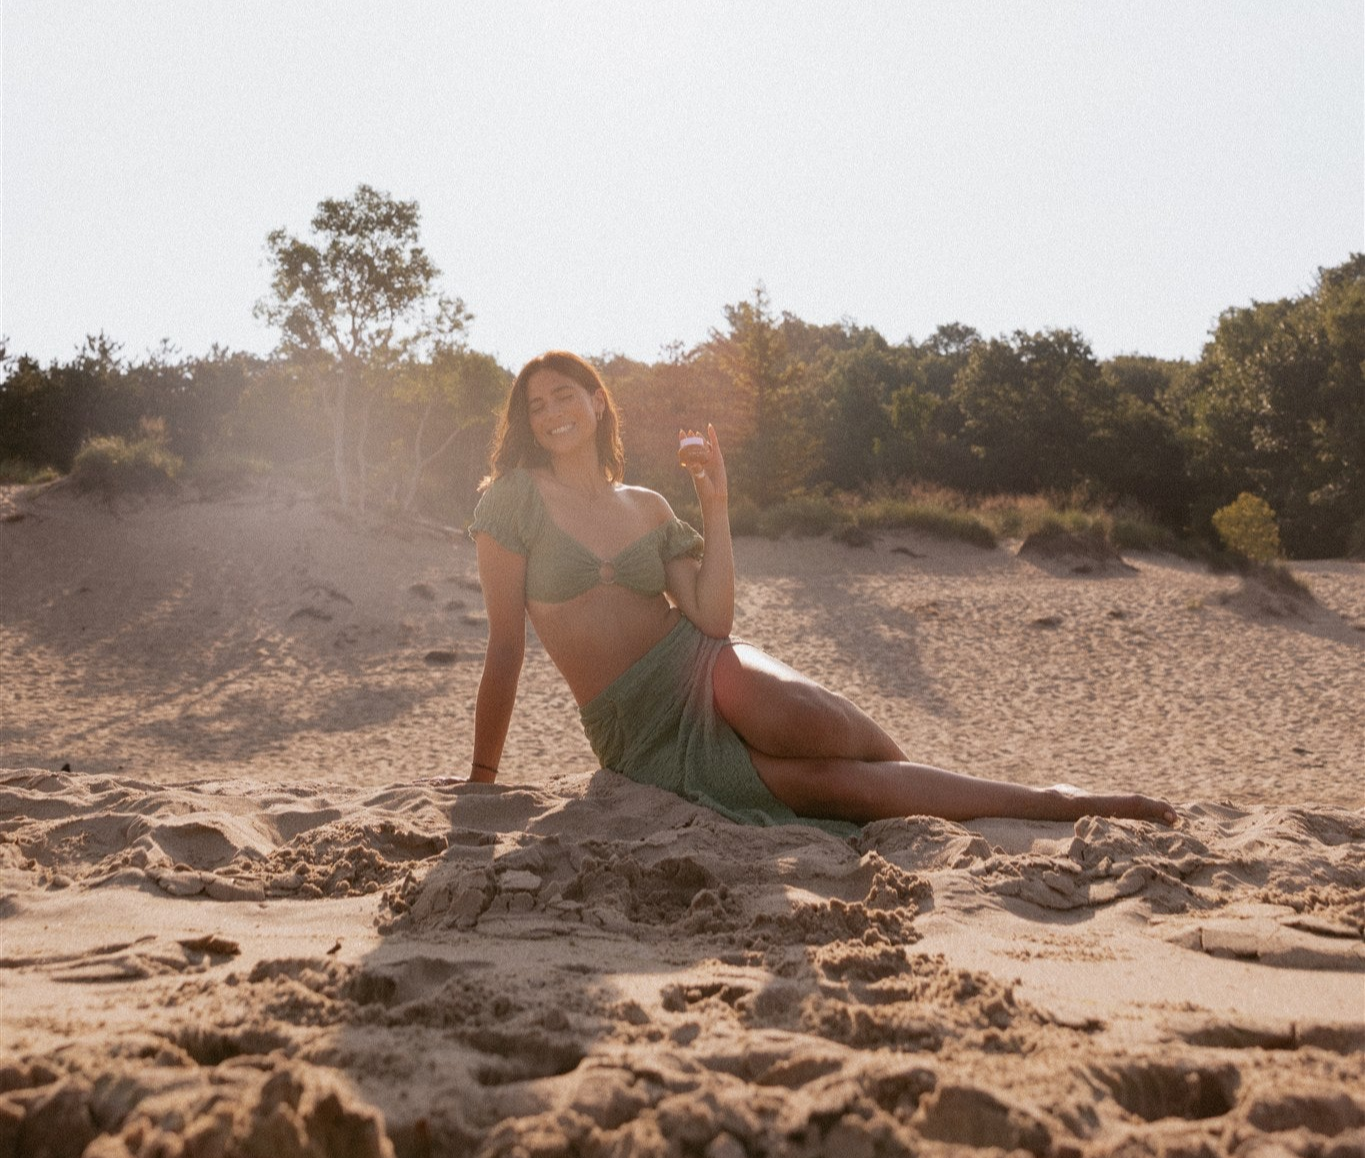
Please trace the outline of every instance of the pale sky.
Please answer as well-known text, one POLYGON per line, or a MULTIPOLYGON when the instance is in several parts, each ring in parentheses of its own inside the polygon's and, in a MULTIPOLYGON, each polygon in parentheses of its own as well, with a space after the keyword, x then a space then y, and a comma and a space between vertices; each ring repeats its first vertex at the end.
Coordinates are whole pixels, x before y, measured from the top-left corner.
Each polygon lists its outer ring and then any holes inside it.
POLYGON ((217 343, 267 353, 275 338, 251 313, 269 285, 264 239, 277 226, 303 234, 321 198, 349 196, 362 181, 422 206, 422 239, 450 291, 475 313, 469 342, 513 368, 549 346, 655 360, 667 342, 697 343, 762 279, 775 306, 818 324, 852 318, 896 342, 958 320, 987 334, 1075 326, 1103 358, 1125 351, 1194 359, 1222 309, 1308 291, 1317 270, 1365 249, 1365 7, 1360 0, 882 0, 535 2, 528 0, 3 0, 3 320, 10 352, 65 359, 101 328, 137 358, 165 337, 190 355, 217 343))

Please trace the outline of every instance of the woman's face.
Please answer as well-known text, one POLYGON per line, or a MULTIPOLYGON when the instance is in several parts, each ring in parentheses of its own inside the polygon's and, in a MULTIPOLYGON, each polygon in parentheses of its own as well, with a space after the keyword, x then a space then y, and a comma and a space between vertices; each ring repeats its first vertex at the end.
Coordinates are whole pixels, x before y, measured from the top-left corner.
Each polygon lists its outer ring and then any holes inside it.
POLYGON ((568 453, 579 449, 583 443, 595 444, 597 426, 605 401, 600 391, 591 394, 573 379, 555 370, 546 368, 535 372, 526 384, 529 419, 532 433, 539 445, 552 455, 568 453))

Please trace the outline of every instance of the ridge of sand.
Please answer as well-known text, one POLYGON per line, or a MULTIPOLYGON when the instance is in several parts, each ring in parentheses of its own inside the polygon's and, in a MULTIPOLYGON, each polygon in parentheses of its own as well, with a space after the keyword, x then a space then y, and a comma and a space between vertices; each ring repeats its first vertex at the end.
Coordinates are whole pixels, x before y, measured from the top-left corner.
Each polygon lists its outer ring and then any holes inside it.
POLYGON ((1041 1155, 1284 1153, 1339 1156, 1365 1152, 1365 827, 1361 783, 1365 571, 1360 564, 1298 564, 1317 601, 1284 614, 1239 594, 1238 581, 1160 556, 1129 557, 1133 570, 1086 574, 907 535, 858 551, 827 542, 740 542, 741 633, 859 700, 927 759, 1004 776, 1106 784, 1131 771, 1182 806, 1175 830, 1129 822, 883 821, 848 842, 806 828, 747 829, 593 767, 570 703, 541 652, 531 647, 504 779, 492 786, 432 782, 465 756, 482 632, 470 550, 457 533, 420 525, 381 532, 282 491, 224 503, 155 502, 107 509, 55 495, 22 496, 0 528, 0 1000, 0 1153, 121 1154, 840 1155, 1025 1151, 1041 1155))

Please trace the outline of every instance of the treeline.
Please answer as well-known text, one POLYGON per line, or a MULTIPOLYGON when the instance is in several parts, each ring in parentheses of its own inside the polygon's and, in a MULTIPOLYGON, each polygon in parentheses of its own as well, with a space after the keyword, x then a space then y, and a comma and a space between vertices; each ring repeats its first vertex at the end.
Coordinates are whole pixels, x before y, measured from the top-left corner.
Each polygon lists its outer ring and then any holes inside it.
POLYGON ((669 451, 672 433, 719 414, 735 446, 738 492, 763 506, 800 490, 886 492, 928 483, 973 496, 1046 493, 1075 504, 1130 508, 1183 535, 1209 536, 1211 514, 1248 492, 1271 504, 1290 557, 1325 557, 1365 551, 1365 254, 1320 271, 1312 290, 1298 297, 1225 310, 1196 363, 1131 354, 1101 361, 1075 329, 988 337, 961 323, 942 325, 924 341, 890 344, 877 330, 848 323, 816 326, 788 313, 776 316, 761 287, 749 301, 725 307, 725 323, 706 343, 651 365, 613 356, 601 363, 631 422, 627 434, 642 482, 678 494, 669 451))
MULTIPOLYGON (((653 364, 606 353, 595 360, 624 412, 629 480, 655 487, 685 506, 688 491, 675 459, 677 429, 715 423, 728 450, 736 502, 761 509, 799 494, 893 495, 930 484, 974 497, 1044 492, 1077 503, 1132 510, 1182 535, 1207 536, 1212 513, 1247 492, 1269 503, 1290 557, 1325 557, 1365 551, 1365 254, 1320 272, 1311 291, 1297 297, 1225 310, 1196 363, 1130 355, 1101 361, 1074 329, 985 337, 967 325, 944 324, 923 341, 890 342, 874 329, 846 322, 822 326, 774 310, 763 289, 723 310, 724 322, 695 348, 671 347, 653 364)), ((71 469, 82 448, 101 436, 159 445, 204 479, 228 480, 254 469, 301 473, 352 508, 420 510, 452 523, 469 513, 510 371, 463 341, 469 312, 434 289, 437 272, 417 243, 417 206, 361 186, 351 200, 322 202, 309 240, 276 231, 266 241, 276 270, 271 295, 257 308, 282 334, 277 353, 267 358, 215 348, 205 357, 185 358, 168 345, 133 361, 101 334, 66 362, 6 356, 0 394, 0 474, 12 481, 71 469)))

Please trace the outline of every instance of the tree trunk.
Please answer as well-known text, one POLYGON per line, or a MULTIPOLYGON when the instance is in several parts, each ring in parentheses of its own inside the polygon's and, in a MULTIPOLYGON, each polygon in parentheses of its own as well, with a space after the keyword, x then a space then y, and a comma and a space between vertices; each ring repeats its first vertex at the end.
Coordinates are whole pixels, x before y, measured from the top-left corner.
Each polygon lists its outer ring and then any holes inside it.
POLYGON ((360 426, 356 442, 356 453, 357 475, 356 483, 357 499, 357 508, 361 514, 365 512, 368 477, 368 466, 366 454, 370 417, 375 395, 369 393, 361 404, 360 426))
POLYGON ((344 370, 337 386, 334 403, 330 408, 333 432, 333 463, 339 501, 343 509, 349 508, 349 497, 348 474, 345 451, 346 417, 346 406, 349 382, 344 370))
POLYGON ((441 444, 429 455, 422 455, 421 442, 425 426, 434 406, 434 402, 429 402, 424 413, 413 441, 412 464, 407 474, 405 490, 401 508, 404 512, 409 511, 414 504, 422 476, 428 466, 443 454, 454 442, 462 429, 457 425, 441 444))

